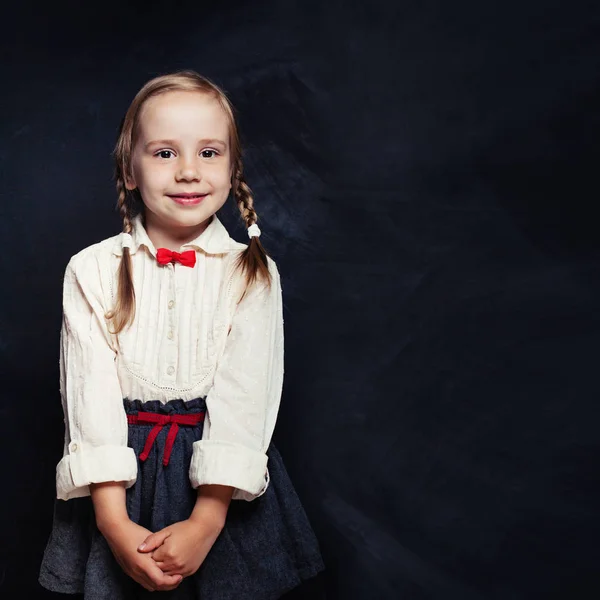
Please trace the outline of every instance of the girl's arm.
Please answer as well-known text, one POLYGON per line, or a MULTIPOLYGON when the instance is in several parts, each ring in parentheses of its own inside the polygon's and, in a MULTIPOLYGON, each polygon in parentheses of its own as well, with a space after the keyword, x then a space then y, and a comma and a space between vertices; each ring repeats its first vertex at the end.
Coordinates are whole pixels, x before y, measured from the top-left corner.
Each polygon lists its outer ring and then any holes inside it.
POLYGON ((150 556, 141 554, 135 548, 150 534, 148 530, 130 520, 125 509, 125 487, 122 483, 108 482, 97 484, 91 484, 90 489, 99 529, 124 572, 149 591, 167 591, 175 589, 181 582, 183 578, 180 574, 175 573, 165 574, 150 556))
MULTIPOLYGON (((252 500, 266 492, 269 480, 266 452, 271 440, 279 408, 283 382, 283 309, 280 277, 275 262, 269 258, 268 262, 272 280, 270 288, 263 280, 255 283, 237 306, 226 342, 215 373, 213 385, 206 396, 207 412, 202 439, 194 443, 190 474, 192 485, 198 487, 214 484, 233 488, 232 499, 252 500)), ((201 489, 199 503, 203 502, 201 489)))
POLYGON ((189 519, 194 522, 205 521, 209 521, 219 528, 223 527, 225 523, 227 513, 235 488, 230 486, 218 485, 210 485, 206 484, 198 487, 198 494, 195 506, 189 519))
POLYGON ((125 521, 129 519, 126 508, 126 493, 125 485, 121 482, 105 482, 107 483, 90 484, 90 492, 94 508, 95 516, 97 525, 100 532, 106 535, 112 528, 119 527, 125 521))
POLYGON ((106 312, 99 261, 95 253, 99 246, 92 246, 72 258, 65 272, 63 295, 63 323, 61 331, 61 352, 60 356, 61 394, 65 420, 65 444, 64 455, 57 467, 57 497, 62 500, 91 495, 98 527, 108 543, 115 557, 125 572, 148 590, 171 590, 181 583, 181 575, 165 575, 151 558, 139 554, 135 548, 151 532, 129 520, 126 510, 125 490, 134 484, 137 476, 137 461, 133 449, 128 447, 128 426, 115 361, 116 357, 104 316, 106 312))
MULTIPOLYGON (((116 356, 104 316, 106 311, 100 267, 96 253, 98 247, 92 246, 73 257, 66 269, 63 288, 63 320, 61 332, 60 370, 61 378, 60 384, 65 426, 64 456, 57 466, 57 497, 63 500, 90 495, 90 483, 123 482, 121 486, 130 487, 135 482, 137 475, 137 461, 133 450, 127 446, 128 428, 115 361, 116 356)), ((120 511, 124 508, 124 504, 114 509, 120 511)))

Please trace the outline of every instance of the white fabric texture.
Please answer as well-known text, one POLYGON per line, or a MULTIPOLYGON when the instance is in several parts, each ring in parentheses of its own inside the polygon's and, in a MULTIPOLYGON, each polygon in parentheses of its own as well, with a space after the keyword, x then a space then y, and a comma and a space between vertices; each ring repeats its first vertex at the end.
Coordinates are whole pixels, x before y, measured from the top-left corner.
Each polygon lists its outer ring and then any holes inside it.
POLYGON ((233 499, 251 501, 265 492, 269 483, 266 451, 272 438, 281 399, 284 369, 282 292, 278 268, 270 257, 271 288, 261 280, 241 298, 245 281, 240 271, 235 271, 234 262, 246 245, 234 241, 216 215, 200 236, 179 250, 196 249, 197 262, 193 268, 174 263, 161 266, 156 260, 156 251, 144 228, 140 216, 135 219, 132 234, 120 234, 86 248, 70 259, 64 278, 60 363, 60 386, 65 422, 65 441, 63 457, 57 467, 57 498, 64 500, 89 495, 89 484, 123 480, 129 488, 137 481, 136 455, 127 445, 127 422, 122 399, 168 401, 174 399, 188 400, 206 396, 207 409, 202 440, 195 442, 189 474, 191 485, 218 484, 234 486, 233 499), (117 272, 125 243, 130 249, 136 298, 136 314, 133 324, 117 337, 110 332, 105 316, 117 299, 117 272))

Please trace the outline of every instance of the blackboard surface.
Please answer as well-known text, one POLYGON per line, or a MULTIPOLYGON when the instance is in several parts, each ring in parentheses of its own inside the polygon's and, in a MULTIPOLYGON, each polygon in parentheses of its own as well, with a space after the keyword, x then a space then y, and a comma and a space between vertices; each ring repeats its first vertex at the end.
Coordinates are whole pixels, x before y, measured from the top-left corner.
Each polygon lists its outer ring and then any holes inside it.
MULTIPOLYGON (((2 18, 0 192, 0 430, 4 470, 0 515, 0 597, 5 598, 50 598, 36 583, 37 571, 51 522, 55 467, 62 450, 62 416, 58 393, 58 345, 62 275, 69 257, 82 248, 119 231, 110 155, 119 122, 138 87, 156 74, 193 67, 224 87, 236 106, 246 147, 245 171, 253 189, 264 241, 280 268, 285 299, 286 379, 275 439, 320 540, 327 567, 322 583, 330 600, 582 600, 599 598, 598 357, 600 314, 598 175, 600 136, 600 4, 591 1, 387 2, 122 3, 109 1, 15 6, 2 18)), ((232 235, 243 242, 245 232, 232 203, 220 215, 232 235)), ((294 598, 322 597, 307 587, 295 591, 294 598)))

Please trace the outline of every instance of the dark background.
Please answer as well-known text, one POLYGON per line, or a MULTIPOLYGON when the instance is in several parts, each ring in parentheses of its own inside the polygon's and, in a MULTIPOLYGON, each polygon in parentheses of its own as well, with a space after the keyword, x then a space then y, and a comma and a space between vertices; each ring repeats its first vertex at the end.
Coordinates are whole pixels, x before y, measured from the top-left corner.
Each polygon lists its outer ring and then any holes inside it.
MULTIPOLYGON (((255 194, 263 241, 282 271, 286 327, 286 382, 275 439, 320 540, 327 568, 324 579, 330 600, 474 600, 595 599, 600 597, 599 532, 598 343, 600 339, 598 152, 600 145, 600 4, 596 2, 519 1, 273 2, 105 2, 50 5, 43 9, 21 3, 3 15, 0 172, 0 429, 3 471, 0 510, 0 597, 49 598, 37 585, 37 571, 51 523, 55 467, 61 455, 63 428, 58 392, 58 345, 62 275, 69 257, 83 247, 118 232, 110 154, 122 116, 136 91, 149 77, 180 68, 193 68, 224 86, 237 108, 246 145, 246 174, 255 194)), ((220 215, 235 238, 246 235, 232 203, 220 215)))

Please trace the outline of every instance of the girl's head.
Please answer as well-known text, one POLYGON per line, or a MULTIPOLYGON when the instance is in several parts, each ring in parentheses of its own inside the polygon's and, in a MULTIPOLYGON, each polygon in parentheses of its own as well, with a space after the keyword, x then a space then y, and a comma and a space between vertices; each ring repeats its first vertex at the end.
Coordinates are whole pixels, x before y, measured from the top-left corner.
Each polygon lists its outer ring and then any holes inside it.
POLYGON ((122 180, 126 190, 138 196, 137 207, 143 206, 146 225, 166 231, 196 228, 206 222, 226 201, 232 186, 232 169, 230 157, 230 120, 215 95, 193 91, 171 91, 147 98, 139 110, 130 136, 121 135, 121 143, 128 146, 131 138, 132 150, 124 151, 118 146, 121 156, 122 180))
MULTIPOLYGON (((131 231, 133 218, 139 211, 143 213, 147 223, 166 230, 191 229, 207 221, 226 201, 231 190, 247 228, 258 221, 250 188, 244 180, 240 140, 233 108, 225 94, 215 83, 192 71, 181 71, 153 79, 145 84, 134 98, 123 120, 114 153, 118 203, 125 233, 131 231)), ((107 317, 113 321, 113 329, 117 334, 134 319, 135 299, 129 250, 124 248, 119 274, 119 292, 116 307, 107 317)), ((266 254, 257 237, 252 237, 246 250, 240 254, 237 264, 245 274, 248 286, 261 276, 270 283, 266 254)))

